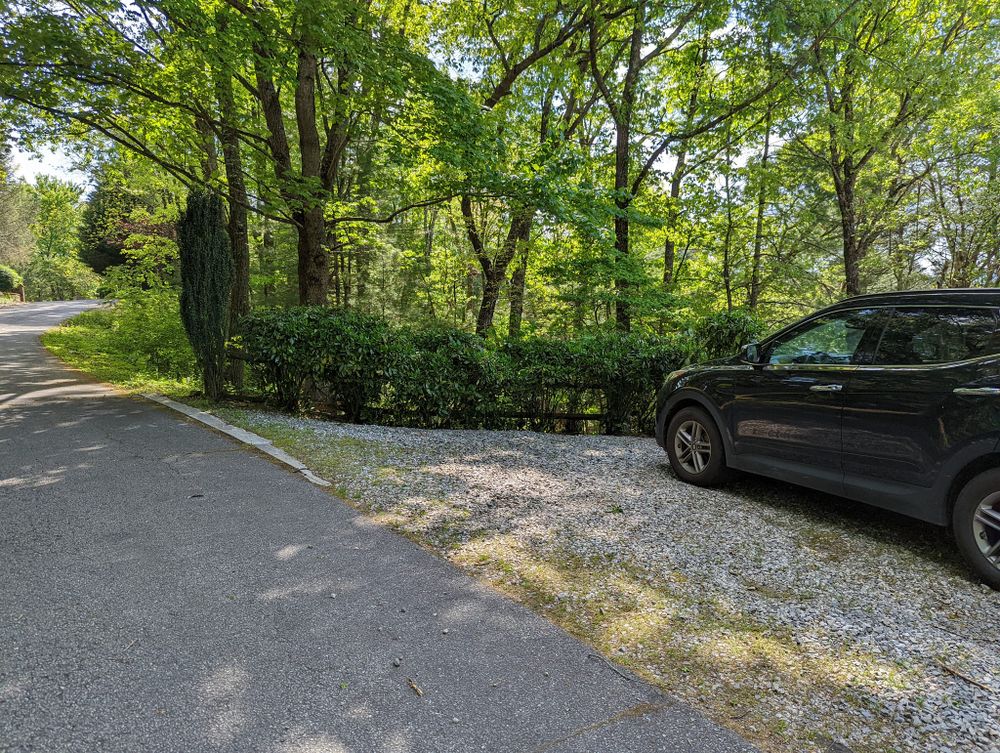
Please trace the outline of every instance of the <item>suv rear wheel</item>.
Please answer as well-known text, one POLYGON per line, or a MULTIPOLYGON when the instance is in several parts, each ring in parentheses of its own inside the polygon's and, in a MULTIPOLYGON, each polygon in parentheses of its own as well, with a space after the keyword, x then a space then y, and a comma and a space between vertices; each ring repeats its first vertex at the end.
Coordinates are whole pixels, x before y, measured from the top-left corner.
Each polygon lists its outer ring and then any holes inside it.
POLYGON ((973 477, 961 490, 956 500, 952 519, 954 534, 958 547, 965 558, 981 578, 992 588, 1000 590, 1000 469, 992 469, 973 477))
POLYGON ((686 407, 677 412, 669 423, 664 442, 672 468, 677 476, 686 482, 701 486, 713 486, 727 480, 730 474, 726 465, 722 437, 714 421, 704 410, 694 407, 686 407))

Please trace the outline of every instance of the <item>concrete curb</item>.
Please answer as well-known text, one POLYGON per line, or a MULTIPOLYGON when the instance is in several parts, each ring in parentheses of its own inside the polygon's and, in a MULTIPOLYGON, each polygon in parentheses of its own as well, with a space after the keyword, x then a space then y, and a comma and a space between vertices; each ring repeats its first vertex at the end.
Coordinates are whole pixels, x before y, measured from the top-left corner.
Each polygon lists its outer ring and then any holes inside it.
POLYGON ((293 469, 315 485, 323 487, 331 487, 331 483, 315 474, 302 462, 272 444, 271 441, 253 433, 227 423, 210 413, 170 399, 158 394, 144 393, 142 397, 167 407, 242 443, 251 446, 293 469))

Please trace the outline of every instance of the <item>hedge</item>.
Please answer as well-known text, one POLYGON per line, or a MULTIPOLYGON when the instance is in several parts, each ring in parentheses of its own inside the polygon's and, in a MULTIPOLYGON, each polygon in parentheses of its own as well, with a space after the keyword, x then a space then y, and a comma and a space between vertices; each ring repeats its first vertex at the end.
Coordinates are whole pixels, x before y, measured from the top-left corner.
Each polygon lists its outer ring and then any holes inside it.
POLYGON ((255 312, 245 320, 239 346, 251 368, 254 384, 267 398, 285 408, 318 407, 338 413, 348 420, 436 428, 521 428, 580 431, 593 421, 604 433, 644 433, 652 430, 654 396, 667 374, 692 356, 688 339, 604 332, 567 339, 536 336, 490 345, 474 335, 449 328, 416 329, 391 327, 383 318, 318 306, 255 312))

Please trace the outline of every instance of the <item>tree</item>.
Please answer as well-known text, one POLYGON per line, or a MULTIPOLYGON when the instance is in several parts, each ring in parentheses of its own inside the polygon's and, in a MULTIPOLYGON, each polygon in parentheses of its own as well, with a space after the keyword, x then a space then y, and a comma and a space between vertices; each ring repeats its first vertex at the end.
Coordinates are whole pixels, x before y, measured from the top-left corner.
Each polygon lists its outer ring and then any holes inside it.
POLYGON ((0 264, 18 267, 26 263, 31 253, 33 242, 30 227, 32 210, 28 187, 14 175, 9 145, 0 137, 0 264))
POLYGON ((812 129, 796 138, 796 147, 825 171, 833 183, 840 219, 846 294, 855 295, 863 291, 862 263, 875 243, 891 228, 893 215, 908 194, 928 176, 932 164, 911 158, 929 120, 944 112, 971 86, 985 85, 995 71, 984 34, 989 32, 990 14, 985 4, 954 5, 947 3, 931 6, 911 0, 875 0, 850 6, 834 23, 835 33, 816 33, 809 41, 812 53, 800 93, 816 115, 812 129))
POLYGON ((103 273, 109 268, 126 262, 122 251, 127 234, 126 223, 131 211, 142 202, 140 198, 127 188, 128 175, 120 176, 105 168, 99 170, 95 187, 87 199, 83 210, 79 233, 80 258, 97 273, 103 273))
POLYGON ((81 261, 78 255, 81 212, 81 189, 77 185, 40 175, 30 190, 35 206, 35 214, 31 227, 36 244, 24 270, 26 296, 32 300, 62 300, 92 297, 96 292, 100 279, 93 270, 81 261))
POLYGON ((223 205, 218 196, 204 191, 194 190, 188 196, 186 209, 178 224, 178 246, 180 253, 182 290, 181 295, 181 315, 188 337, 202 373, 205 393, 211 400, 217 400, 224 392, 225 352, 233 271, 233 265, 223 205))

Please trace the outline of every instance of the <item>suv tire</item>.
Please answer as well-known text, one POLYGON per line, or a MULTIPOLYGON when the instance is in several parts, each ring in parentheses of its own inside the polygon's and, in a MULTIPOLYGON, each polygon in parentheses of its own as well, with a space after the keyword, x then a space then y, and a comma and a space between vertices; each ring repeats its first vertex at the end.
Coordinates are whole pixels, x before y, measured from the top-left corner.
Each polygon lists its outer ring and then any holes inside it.
POLYGON ((967 482, 957 496, 952 515, 952 526, 957 545, 963 556, 984 582, 992 588, 1000 590, 1000 469, 992 469, 977 475, 967 482))
POLYGON ((700 486, 713 486, 725 482, 732 474, 726 464, 722 436, 715 422, 707 412, 698 407, 687 407, 678 411, 669 422, 664 444, 673 471, 683 481, 700 486))

